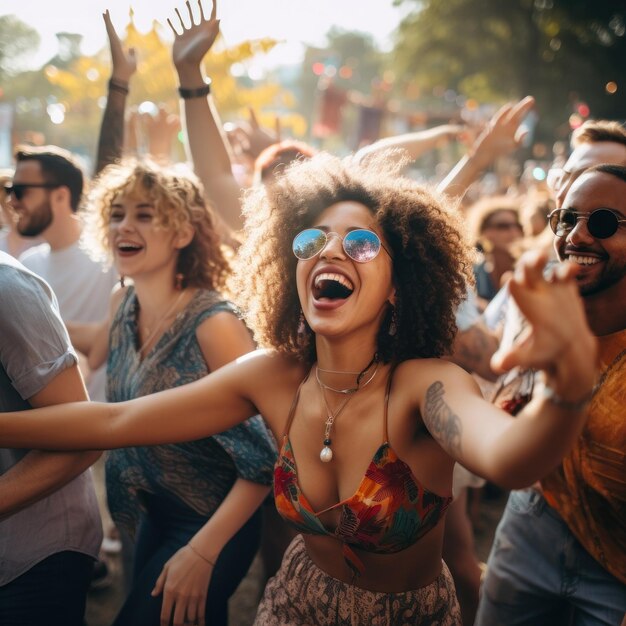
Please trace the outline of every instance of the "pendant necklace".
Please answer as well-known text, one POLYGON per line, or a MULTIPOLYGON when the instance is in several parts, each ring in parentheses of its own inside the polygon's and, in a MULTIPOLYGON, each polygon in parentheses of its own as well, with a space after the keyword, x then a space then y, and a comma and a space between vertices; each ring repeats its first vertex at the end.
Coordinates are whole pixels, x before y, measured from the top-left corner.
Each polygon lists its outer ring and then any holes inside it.
POLYGON ((331 462, 333 456, 333 452, 331 448, 332 441, 330 436, 333 423, 343 411, 356 392, 368 385, 374 378, 378 370, 379 363, 376 360, 376 366, 371 376, 361 385, 360 380, 362 376, 371 366, 374 360, 359 374, 356 387, 344 389, 336 389, 327 385, 320 380, 319 373, 319 368, 316 367, 316 379, 319 386, 324 406, 327 416, 325 423, 323 447, 320 453, 320 460, 325 463, 331 462), (324 391, 327 389, 347 396, 334 413, 330 407, 324 391))
POLYGON ((138 353, 141 354, 145 348, 149 346, 150 342, 154 339, 156 335, 161 328, 163 323, 174 311, 178 305, 185 294, 185 290, 181 290, 180 294, 178 296, 167 310, 161 317, 156 324, 153 330, 149 334, 147 338, 139 345, 138 349, 138 353))

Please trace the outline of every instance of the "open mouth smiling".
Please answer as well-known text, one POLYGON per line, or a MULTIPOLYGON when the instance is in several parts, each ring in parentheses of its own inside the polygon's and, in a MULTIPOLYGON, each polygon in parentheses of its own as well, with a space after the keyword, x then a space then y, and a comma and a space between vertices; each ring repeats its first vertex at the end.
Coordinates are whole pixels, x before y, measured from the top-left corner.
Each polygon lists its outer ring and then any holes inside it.
POLYGON ((567 254, 566 259, 571 262, 575 263, 579 265, 588 266, 593 265, 598 263, 602 260, 595 256, 591 256, 576 254, 567 254))
POLYGON ((135 254, 139 252, 143 249, 143 246, 137 243, 127 240, 122 240, 116 243, 116 248, 119 253, 123 255, 130 255, 135 254))
POLYGON ((312 294, 315 300, 320 301, 345 300, 354 292, 354 286, 350 280, 342 274, 327 272, 322 272, 315 277, 312 287, 312 294))
POLYGON ((581 267, 585 268, 599 264, 605 260, 605 256, 597 251, 579 248, 569 247, 564 250, 564 259, 581 267))

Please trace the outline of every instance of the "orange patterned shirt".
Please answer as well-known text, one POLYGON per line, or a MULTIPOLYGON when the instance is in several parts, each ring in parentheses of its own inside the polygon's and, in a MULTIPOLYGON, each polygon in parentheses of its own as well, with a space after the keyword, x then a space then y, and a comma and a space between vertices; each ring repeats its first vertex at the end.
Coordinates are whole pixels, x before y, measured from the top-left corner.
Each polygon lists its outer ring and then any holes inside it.
POLYGON ((556 509, 573 533, 589 553, 620 581, 626 584, 626 329, 619 332, 599 338, 601 366, 601 375, 588 409, 589 417, 583 432, 572 450, 563 460, 559 467, 541 482, 546 499, 552 507, 556 509))

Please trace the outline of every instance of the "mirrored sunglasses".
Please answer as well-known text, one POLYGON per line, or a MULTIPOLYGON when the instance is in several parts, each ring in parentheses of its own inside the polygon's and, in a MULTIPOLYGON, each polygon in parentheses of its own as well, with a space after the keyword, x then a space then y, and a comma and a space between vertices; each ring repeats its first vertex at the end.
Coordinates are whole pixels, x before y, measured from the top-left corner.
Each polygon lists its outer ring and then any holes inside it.
POLYGON ((549 221, 550 227, 555 234, 560 237, 565 235, 573 229, 579 219, 583 219, 587 220, 587 228, 589 232, 594 238, 601 239, 609 238, 617 232, 620 223, 626 222, 626 219, 622 218, 612 210, 607 208, 599 208, 589 213, 579 212, 572 209, 556 209, 549 214, 549 221))
POLYGON ((46 188, 50 189, 59 187, 60 185, 52 183, 20 183, 18 184, 8 184, 4 186, 4 190, 7 196, 13 194, 17 200, 21 200, 25 193, 28 188, 46 188))
POLYGON ((391 255, 376 233, 367 229, 357 229, 349 232, 343 238, 335 232, 328 233, 318 228, 311 228, 302 231, 294 238, 292 248, 295 256, 301 260, 308 260, 320 253, 326 246, 331 235, 341 238, 343 249, 347 256, 356 262, 363 263, 371 261, 379 254, 381 247, 391 256, 391 255))

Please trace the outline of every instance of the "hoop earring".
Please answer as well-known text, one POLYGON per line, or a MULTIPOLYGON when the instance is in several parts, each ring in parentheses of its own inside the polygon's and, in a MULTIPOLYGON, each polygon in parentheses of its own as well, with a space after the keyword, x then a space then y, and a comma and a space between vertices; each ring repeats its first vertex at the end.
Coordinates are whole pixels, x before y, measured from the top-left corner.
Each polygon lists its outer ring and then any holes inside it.
POLYGON ((125 287, 125 277, 122 275, 120 275, 119 280, 120 287, 123 288, 125 287))
POLYGON ((181 291, 183 288, 184 274, 178 272, 175 276, 175 289, 179 291, 181 291))

